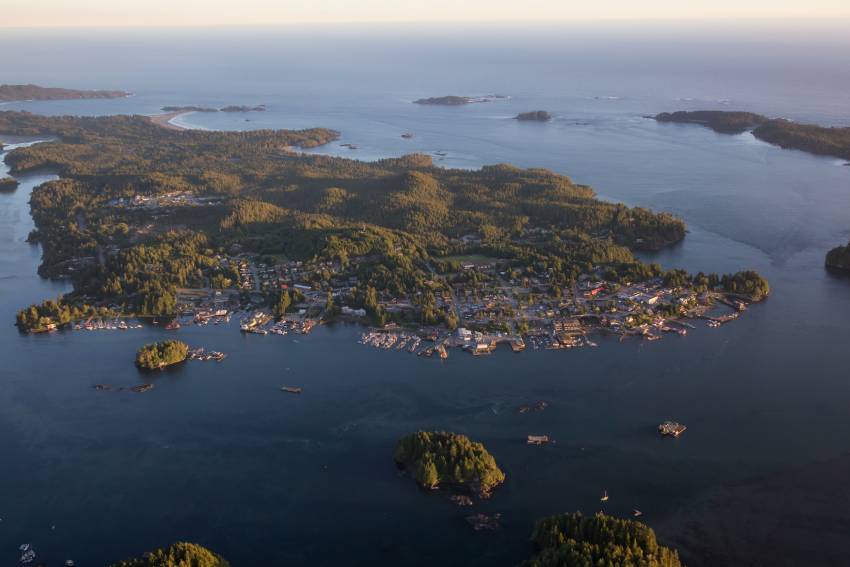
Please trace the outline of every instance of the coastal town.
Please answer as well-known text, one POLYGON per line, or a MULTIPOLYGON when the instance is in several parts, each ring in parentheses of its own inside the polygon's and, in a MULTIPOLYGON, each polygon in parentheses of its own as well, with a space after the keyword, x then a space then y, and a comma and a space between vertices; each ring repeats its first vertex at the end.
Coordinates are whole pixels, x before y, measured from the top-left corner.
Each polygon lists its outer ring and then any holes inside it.
MULTIPOLYGON (((624 340, 658 341, 665 335, 684 336, 699 325, 715 328, 740 316, 749 305, 745 296, 708 289, 697 290, 691 285, 670 285, 661 276, 637 283, 607 280, 605 267, 597 267, 578 277, 573 285, 563 287, 553 284, 551 271, 533 266, 509 266, 499 259, 480 256, 450 258, 448 264, 457 270, 433 275, 434 309, 446 315, 440 324, 423 324, 420 315, 421 298, 376 292, 377 309, 387 314, 388 320, 379 326, 364 305, 351 302, 359 283, 358 266, 369 258, 352 258, 347 266, 331 261, 279 261, 241 253, 217 257, 221 266, 235 277, 228 288, 177 289, 175 317, 149 319, 169 331, 186 326, 226 325, 235 319, 241 332, 257 335, 308 334, 317 325, 339 320, 359 323, 365 327, 358 342, 376 349, 446 359, 453 349, 480 356, 492 354, 501 344, 509 351, 568 349, 597 346, 596 337, 609 336, 624 340), (284 293, 292 304, 284 312, 274 313, 271 303, 284 293)), ((74 330, 123 330, 141 327, 139 322, 94 317, 73 324, 74 330)))

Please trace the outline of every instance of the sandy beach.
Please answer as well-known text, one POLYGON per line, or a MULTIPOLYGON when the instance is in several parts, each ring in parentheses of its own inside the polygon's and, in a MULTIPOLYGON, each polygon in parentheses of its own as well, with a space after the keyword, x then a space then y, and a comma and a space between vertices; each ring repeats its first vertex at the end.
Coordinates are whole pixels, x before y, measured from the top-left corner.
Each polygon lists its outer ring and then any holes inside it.
POLYGON ((172 112, 148 116, 149 120, 155 124, 168 129, 177 130, 186 130, 187 128, 178 125, 171 122, 172 119, 187 113, 188 112, 176 111, 172 112))

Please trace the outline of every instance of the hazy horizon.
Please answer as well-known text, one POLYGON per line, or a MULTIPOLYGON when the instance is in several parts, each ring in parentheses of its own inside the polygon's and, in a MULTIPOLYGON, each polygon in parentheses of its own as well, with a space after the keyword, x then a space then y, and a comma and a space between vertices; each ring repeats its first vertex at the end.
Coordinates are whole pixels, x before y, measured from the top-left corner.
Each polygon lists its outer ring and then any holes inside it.
POLYGON ((637 3, 627 0, 602 0, 591 4, 568 1, 555 3, 544 0, 527 0, 521 3, 505 0, 468 0, 464 1, 436 0, 426 3, 383 0, 361 0, 355 3, 342 0, 315 0, 308 2, 293 0, 244 0, 237 4, 216 0, 188 0, 178 3, 156 0, 117 3, 109 0, 86 0, 70 3, 53 0, 9 0, 5 7, 3 28, 32 27, 72 27, 252 25, 257 24, 438 22, 443 23, 505 22, 646 21, 687 21, 711 19, 733 20, 738 19, 823 19, 850 18, 850 5, 842 0, 817 0, 806 2, 798 0, 695 0, 685 3, 669 0, 647 0, 637 3))

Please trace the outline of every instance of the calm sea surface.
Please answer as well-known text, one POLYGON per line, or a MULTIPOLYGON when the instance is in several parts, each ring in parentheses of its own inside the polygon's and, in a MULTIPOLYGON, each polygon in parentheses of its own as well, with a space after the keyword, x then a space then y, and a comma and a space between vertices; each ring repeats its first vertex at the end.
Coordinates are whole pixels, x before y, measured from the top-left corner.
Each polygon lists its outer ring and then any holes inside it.
MULTIPOLYGON (((0 36, 0 82, 131 90, 136 96, 122 100, 9 103, 0 107, 46 114, 156 113, 162 105, 267 104, 264 114, 188 114, 178 119, 186 126, 216 129, 331 127, 358 150, 333 144, 315 151, 366 160, 415 152, 446 152, 440 164, 460 168, 500 162, 553 169, 592 186, 605 199, 677 213, 691 230, 683 243, 648 258, 670 267, 725 272, 754 267, 768 277, 774 294, 731 324, 653 343, 601 341, 598 349, 497 354, 475 359, 455 350, 445 363, 357 345, 357 326, 320 327, 308 337, 243 336, 235 325, 182 329, 171 336, 229 354, 224 363, 188 363, 154 378, 156 389, 144 395, 93 391, 95 382, 129 387, 146 380, 131 363, 137 346, 166 336, 158 329, 23 336, 12 325, 16 309, 68 289, 36 276, 41 250, 24 242, 32 225, 27 202, 31 188, 53 177, 49 173, 22 175, 18 191, 0 195, 0 564, 14 564, 19 543, 31 542, 49 566, 73 557, 79 565, 100 565, 178 540, 196 541, 217 550, 237 565, 512 565, 531 552, 528 539, 534 519, 564 511, 596 512, 603 489, 612 495, 604 511, 628 517, 636 507, 667 542, 678 542, 691 565, 707 564, 679 520, 689 513, 698 520, 687 529, 747 531, 750 524, 705 505, 706 497, 795 470, 840 461, 850 453, 850 281, 828 275, 822 268, 824 253, 850 236, 850 169, 837 160, 774 148, 746 134, 726 137, 698 127, 657 124, 643 116, 675 109, 742 109, 826 124, 850 125, 850 43, 833 33, 756 33, 743 27, 694 31, 660 28, 652 32, 548 28, 536 30, 306 30, 288 29, 87 33, 16 31, 0 36), (507 475, 507 483, 475 510, 503 515, 503 529, 494 533, 473 533, 462 519, 469 513, 399 477, 392 463, 393 442, 402 435, 424 428, 459 431, 485 443, 507 475), (454 108, 411 105, 423 96, 509 94, 510 100, 454 108), (658 422, 672 417, 689 425, 679 441, 662 440, 653 432, 658 422), (518 123, 514 114, 541 108, 556 115, 549 124, 518 123), (548 434, 558 442, 542 448, 526 447, 526 434, 548 434), (545 412, 518 415, 517 406, 541 399, 550 403, 545 412), (281 384, 300 384, 302 396, 281 395, 281 384)), ((849 479, 830 486, 839 503, 785 510, 798 519, 792 531, 774 512, 752 516, 777 530, 738 544, 717 536, 717 552, 734 563, 775 554, 773 565, 785 565, 800 548, 825 547, 809 558, 812 565, 850 564, 846 537, 825 541, 830 525, 848 525, 849 479)), ((737 498, 756 512, 762 504, 746 489, 737 498)), ((779 483, 779 499, 803 488, 779 483)))

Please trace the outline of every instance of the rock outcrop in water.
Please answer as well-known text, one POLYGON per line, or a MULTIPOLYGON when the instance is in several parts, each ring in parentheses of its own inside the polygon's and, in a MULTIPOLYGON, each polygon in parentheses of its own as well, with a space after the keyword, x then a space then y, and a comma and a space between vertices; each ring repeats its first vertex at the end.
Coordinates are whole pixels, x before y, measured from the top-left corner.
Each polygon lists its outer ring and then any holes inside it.
POLYGON ((549 112, 541 110, 536 110, 538 111, 533 111, 521 113, 516 116, 515 119, 521 121, 537 121, 544 122, 552 120, 552 116, 549 112))
POLYGON ((2 177, 0 180, 0 192, 10 192, 15 190, 18 186, 18 181, 11 177, 2 177))

